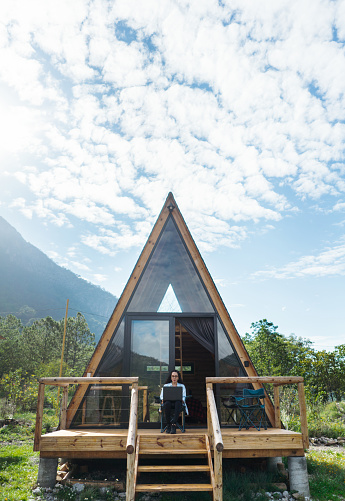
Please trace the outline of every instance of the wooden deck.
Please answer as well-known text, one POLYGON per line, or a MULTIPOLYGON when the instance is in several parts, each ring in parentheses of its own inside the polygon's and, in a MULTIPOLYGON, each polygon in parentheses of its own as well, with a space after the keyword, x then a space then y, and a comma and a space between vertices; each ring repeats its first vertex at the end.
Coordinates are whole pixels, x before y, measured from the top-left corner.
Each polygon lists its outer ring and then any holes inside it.
MULTIPOLYGON (((40 451, 41 457, 48 458, 58 457, 79 458, 127 458, 126 448, 128 433, 128 429, 70 429, 52 432, 41 436, 40 445, 40 451)), ((239 431, 237 428, 221 428, 224 446, 223 453, 223 458, 247 458, 285 456, 304 456, 302 434, 287 430, 275 428, 257 430, 253 429, 239 431)), ((142 455, 155 453, 162 455, 166 454, 170 455, 177 454, 191 455, 204 448, 207 429, 199 428, 195 429, 191 428, 182 433, 178 431, 176 435, 161 434, 159 429, 138 429, 137 434, 140 439, 140 451, 142 455)))
MULTIPOLYGON (((174 435, 160 433, 160 429, 138 429, 138 378, 98 378, 92 377, 70 378, 41 378, 39 387, 34 446, 34 450, 39 451, 42 460, 53 458, 79 459, 96 458, 122 458, 127 460, 126 497, 127 501, 134 501, 137 492, 158 491, 212 491, 213 501, 223 501, 222 458, 247 458, 304 456, 304 449, 308 447, 308 437, 303 378, 297 377, 248 377, 206 378, 207 416, 207 428, 190 428, 184 433, 178 432, 174 435), (68 389, 69 384, 89 385, 94 384, 102 385, 115 384, 120 385, 124 384, 131 385, 131 392, 128 428, 124 429, 99 428, 95 429, 85 427, 71 430, 67 411, 68 389), (239 383, 250 383, 254 386, 266 383, 274 384, 274 401, 273 405, 268 398, 265 402, 265 411, 272 428, 258 430, 256 429, 221 428, 213 388, 214 384, 236 384, 239 383), (205 459, 205 465, 183 465, 183 471, 187 472, 195 467, 203 471, 208 470, 210 482, 197 484, 161 484, 159 480, 154 484, 137 484, 138 473, 146 471, 148 467, 141 464, 140 459, 146 457, 156 461, 167 456, 171 458, 177 457, 177 463, 171 470, 172 474, 181 468, 181 456, 186 460, 194 456, 205 459), (281 429, 279 394, 279 386, 287 384, 297 384, 300 409, 301 433, 281 429), (44 388, 46 384, 62 386, 63 390, 59 431, 41 435, 44 403, 44 388)), ((161 472, 161 464, 151 464, 148 469, 152 472, 161 472)))

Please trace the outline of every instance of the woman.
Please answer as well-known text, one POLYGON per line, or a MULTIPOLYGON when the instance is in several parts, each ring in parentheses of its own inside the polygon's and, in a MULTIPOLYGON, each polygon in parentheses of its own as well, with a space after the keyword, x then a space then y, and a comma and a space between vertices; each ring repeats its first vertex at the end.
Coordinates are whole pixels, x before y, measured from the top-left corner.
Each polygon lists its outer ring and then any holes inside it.
MULTIPOLYGON (((182 382, 182 380, 179 371, 173 370, 169 375, 165 384, 161 391, 160 398, 162 402, 165 416, 167 424, 166 433, 176 434, 176 423, 178 419, 180 413, 182 409, 182 402, 185 404, 186 396, 186 389, 182 382), (163 401, 163 388, 167 386, 174 387, 182 387, 182 400, 183 401, 163 401), (171 419, 172 409, 174 411, 171 419)), ((186 408, 186 413, 188 414, 187 406, 186 408)))

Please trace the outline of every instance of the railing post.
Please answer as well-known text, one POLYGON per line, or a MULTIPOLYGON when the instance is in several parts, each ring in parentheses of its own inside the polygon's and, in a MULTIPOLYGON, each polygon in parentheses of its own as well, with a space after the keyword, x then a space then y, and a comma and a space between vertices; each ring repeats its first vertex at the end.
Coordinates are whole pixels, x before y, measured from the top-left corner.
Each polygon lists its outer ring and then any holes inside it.
POLYGON ((281 428, 281 424, 280 407, 279 388, 279 385, 274 384, 274 403, 275 423, 275 428, 281 428))
POLYGON ((127 466, 126 489, 126 501, 134 501, 135 497, 135 487, 136 483, 135 466, 136 455, 134 454, 136 443, 137 422, 138 414, 138 382, 132 384, 129 422, 127 442, 126 450, 127 452, 127 466))
POLYGON ((64 386, 63 389, 62 401, 61 412, 60 425, 60 429, 66 429, 67 417, 68 394, 68 392, 69 386, 64 386))
POLYGON ((39 451, 40 449, 40 441, 42 430, 43 411, 44 405, 44 395, 45 387, 44 383, 40 382, 39 384, 38 397, 37 405, 36 420, 35 431, 34 442, 34 446, 33 450, 35 451, 39 451))
POLYGON ((135 462, 136 456, 133 452, 132 454, 127 454, 127 465, 126 486, 126 501, 134 501, 135 499, 135 462))
POLYGON ((304 449, 308 449, 309 447, 308 428, 307 422, 306 407, 305 398, 304 387, 304 383, 299 381, 298 386, 298 394, 300 411, 301 429, 303 444, 304 449))
POLYGON ((133 454, 135 449, 136 433, 137 428, 138 408, 138 383, 133 383, 132 387, 131 396, 130 411, 128 431, 126 450, 129 455, 133 454))
POLYGON ((207 388, 207 398, 209 405, 211 426, 213 441, 213 447, 217 449, 218 452, 222 452, 223 448, 224 448, 222 436, 220 428, 220 425, 217 412, 213 390, 212 388, 207 388))
POLYGON ((210 405, 208 395, 208 390, 214 391, 213 390, 213 384, 211 383, 206 383, 206 391, 207 399, 206 397, 207 407, 207 421, 208 435, 210 439, 211 445, 212 448, 213 446, 213 440, 212 425, 211 420, 210 405))
POLYGON ((213 501, 222 501, 223 497, 223 493, 222 470, 222 452, 219 452, 214 446, 214 470, 215 486, 213 496, 213 501))

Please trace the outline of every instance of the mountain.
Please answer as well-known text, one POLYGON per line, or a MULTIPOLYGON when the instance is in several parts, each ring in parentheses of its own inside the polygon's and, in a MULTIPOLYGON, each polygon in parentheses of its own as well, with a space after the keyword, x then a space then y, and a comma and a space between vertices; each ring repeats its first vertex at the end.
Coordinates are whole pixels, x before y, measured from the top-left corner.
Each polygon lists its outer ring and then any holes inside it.
POLYGON ((25 325, 33 319, 50 316, 56 320, 64 319, 67 297, 69 301, 69 316, 75 316, 78 311, 84 314, 90 329, 96 336, 96 341, 100 337, 117 301, 116 297, 101 288, 90 283, 68 270, 58 265, 36 247, 25 241, 22 237, 5 219, 0 216, 0 316, 5 316, 10 312, 22 320, 25 325))

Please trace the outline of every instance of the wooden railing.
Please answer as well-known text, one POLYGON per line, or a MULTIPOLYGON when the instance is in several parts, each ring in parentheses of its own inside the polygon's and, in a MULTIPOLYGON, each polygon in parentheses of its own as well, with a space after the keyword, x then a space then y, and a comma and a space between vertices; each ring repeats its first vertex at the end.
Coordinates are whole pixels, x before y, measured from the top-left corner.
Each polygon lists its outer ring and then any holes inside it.
POLYGON ((284 385, 297 384, 298 390, 299 407, 300 413, 301 431, 303 443, 303 446, 306 450, 309 446, 308 431, 307 422, 305 396, 304 389, 304 381, 303 377, 292 376, 268 377, 261 377, 258 376, 254 377, 206 377, 206 384, 207 390, 211 388, 213 394, 213 384, 237 384, 241 383, 245 384, 250 383, 256 388, 262 387, 262 384, 266 383, 273 384, 274 394, 273 415, 271 409, 272 406, 268 404, 268 399, 266 399, 265 406, 266 413, 272 424, 275 428, 281 428, 280 406, 279 393, 279 387, 284 385))
POLYGON ((54 378, 40 378, 39 384, 34 443, 34 451, 40 451, 40 442, 42 431, 42 426, 44 402, 45 385, 59 386, 63 388, 60 422, 60 429, 66 429, 67 417, 68 391, 69 386, 77 384, 82 385, 98 384, 99 385, 132 385, 132 395, 130 410, 129 425, 126 449, 129 455, 134 451, 136 438, 138 406, 138 377, 75 377, 58 377, 54 378))
POLYGON ((213 383, 207 380, 211 378, 206 378, 207 409, 207 419, 208 435, 211 445, 213 448, 213 455, 214 463, 213 472, 214 478, 211 478, 213 487, 213 501, 222 501, 222 452, 224 448, 220 426, 213 389, 213 383))

